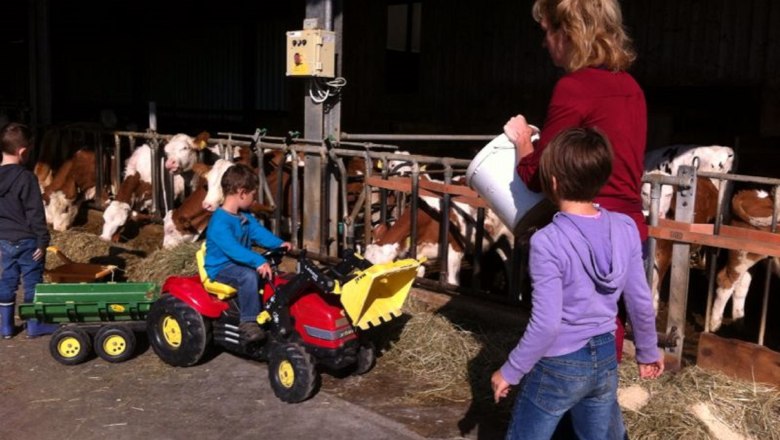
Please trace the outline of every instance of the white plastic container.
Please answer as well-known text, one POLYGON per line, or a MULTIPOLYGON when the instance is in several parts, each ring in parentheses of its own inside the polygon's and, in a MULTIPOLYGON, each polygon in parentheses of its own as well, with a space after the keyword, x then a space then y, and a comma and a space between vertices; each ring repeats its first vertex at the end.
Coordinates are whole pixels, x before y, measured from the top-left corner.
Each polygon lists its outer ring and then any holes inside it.
POLYGON ((505 134, 501 134, 488 143, 475 157, 467 169, 466 176, 468 185, 484 198, 502 221, 512 231, 523 216, 534 206, 544 198, 544 194, 532 192, 522 181, 516 171, 516 148, 509 140, 505 134))

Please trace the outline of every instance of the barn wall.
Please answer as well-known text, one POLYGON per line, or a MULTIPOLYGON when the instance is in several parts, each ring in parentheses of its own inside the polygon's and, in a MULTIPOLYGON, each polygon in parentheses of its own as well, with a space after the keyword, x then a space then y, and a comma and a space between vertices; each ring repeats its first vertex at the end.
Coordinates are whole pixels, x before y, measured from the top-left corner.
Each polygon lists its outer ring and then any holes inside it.
POLYGON ((299 26, 303 12, 301 2, 275 2, 268 4, 246 1, 233 3, 197 2, 107 2, 82 1, 65 4, 54 1, 51 7, 55 87, 55 111, 61 119, 94 119, 100 108, 112 108, 121 114, 119 123, 132 122, 145 128, 147 103, 152 100, 157 102, 159 129, 178 129, 187 125, 211 126, 215 129, 226 130, 232 127, 253 127, 258 116, 284 114, 291 110, 290 88, 285 76, 284 31, 293 26, 299 26))
POLYGON ((0 26, 0 49, 6 60, 12 60, 10 65, 6 65, 5 68, 0 69, 0 112, 12 118, 19 118, 19 104, 27 101, 29 94, 29 86, 27 82, 28 72, 27 55, 28 49, 26 43, 28 28, 28 24, 25 18, 29 7, 26 2, 13 1, 4 4, 4 15, 15 18, 0 26))
MULTIPOLYGON (((345 73, 350 82, 345 101, 344 130, 354 132, 356 127, 379 131, 482 133, 497 133, 506 119, 516 113, 525 113, 532 122, 542 123, 552 86, 560 73, 551 64, 546 50, 541 47, 542 33, 530 16, 532 0, 483 3, 471 0, 423 0, 422 38, 420 60, 421 88, 415 93, 393 93, 386 90, 387 68, 384 64, 386 24, 386 4, 382 2, 348 2, 345 20, 345 73)), ((778 135, 777 109, 780 105, 777 80, 780 76, 780 5, 770 0, 658 0, 654 1, 623 1, 625 21, 640 56, 632 71, 646 91, 650 115, 650 147, 676 142, 733 143, 736 135, 778 135)))
MULTIPOLYGON (((158 101, 160 129, 173 130, 195 124, 198 128, 251 130, 258 125, 277 133, 302 127, 305 80, 284 77, 284 31, 301 27, 305 1, 265 2, 242 0, 215 3, 204 0, 155 2, 148 0, 129 2, 82 1, 50 2, 54 111, 56 120, 95 119, 101 108, 115 108, 122 123, 133 122, 145 128, 147 101, 158 101)), ((418 84, 415 90, 398 91, 397 67, 386 51, 387 1, 344 0, 344 73, 349 83, 343 92, 343 130, 350 132, 388 131, 414 133, 498 133, 507 117, 522 112, 532 121, 541 125, 553 84, 559 75, 541 44, 542 34, 530 15, 532 0, 491 1, 488 6, 474 0, 422 0, 422 23, 418 70, 412 72, 418 84)), ((771 0, 622 1, 626 22, 640 55, 632 71, 647 92, 650 118, 650 147, 676 142, 733 143, 735 136, 767 137, 780 135, 780 4, 771 0)), ((29 86, 24 75, 4 72, 8 91, 0 90, 0 100, 17 100, 29 86)), ((26 42, 13 38, 12 16, 2 17, 4 41, 14 58, 24 58, 26 42)), ((10 0, 22 15, 26 9, 26 1, 10 0)), ((26 72, 26 60, 19 59, 18 65, 26 72)))

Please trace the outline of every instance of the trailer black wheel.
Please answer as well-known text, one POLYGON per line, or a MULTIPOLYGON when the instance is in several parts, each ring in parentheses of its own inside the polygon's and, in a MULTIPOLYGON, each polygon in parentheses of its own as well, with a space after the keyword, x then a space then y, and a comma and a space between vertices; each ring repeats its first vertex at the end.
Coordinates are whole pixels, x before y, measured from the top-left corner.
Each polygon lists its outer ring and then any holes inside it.
POLYGON ((367 373, 375 366, 376 360, 376 350, 374 345, 371 341, 363 344, 358 349, 356 365, 353 374, 360 375, 367 373))
POLYGON ((62 326, 51 337, 49 345, 50 352, 53 358, 64 365, 75 365, 83 362, 89 357, 92 347, 90 336, 86 331, 76 326, 62 326))
POLYGON ((194 365, 202 359, 211 341, 211 323, 188 304, 169 294, 165 294, 153 303, 147 316, 147 331, 150 344, 157 355, 165 362, 171 365, 184 367, 194 365))
POLYGON ((313 358, 299 343, 282 343, 273 345, 270 351, 269 358, 269 377, 273 391, 280 400, 289 403, 297 403, 305 400, 310 397, 316 387, 319 378, 313 358))
POLYGON ((95 337, 95 352, 101 358, 109 362, 116 363, 125 361, 131 358, 134 353, 136 342, 136 338, 134 332, 130 328, 120 325, 107 325, 100 328, 95 337))

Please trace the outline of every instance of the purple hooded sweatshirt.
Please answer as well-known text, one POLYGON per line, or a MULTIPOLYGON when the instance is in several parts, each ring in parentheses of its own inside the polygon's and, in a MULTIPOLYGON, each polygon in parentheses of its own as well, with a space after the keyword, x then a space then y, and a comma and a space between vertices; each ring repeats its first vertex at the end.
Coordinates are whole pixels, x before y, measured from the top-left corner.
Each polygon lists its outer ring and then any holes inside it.
POLYGON ((581 349, 591 337, 616 331, 617 301, 623 295, 635 336, 636 354, 638 363, 650 363, 658 360, 657 338, 651 294, 644 272, 640 240, 634 220, 625 215, 601 209, 596 216, 582 216, 558 212, 550 224, 537 232, 531 237, 529 269, 533 285, 531 319, 520 341, 500 370, 505 380, 511 384, 517 384, 542 357, 560 356, 581 349))

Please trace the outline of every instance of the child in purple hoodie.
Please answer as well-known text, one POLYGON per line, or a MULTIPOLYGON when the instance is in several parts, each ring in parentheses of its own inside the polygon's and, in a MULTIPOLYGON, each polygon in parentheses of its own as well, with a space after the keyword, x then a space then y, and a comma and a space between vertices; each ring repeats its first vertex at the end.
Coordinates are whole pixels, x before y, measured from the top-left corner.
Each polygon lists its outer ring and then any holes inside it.
POLYGON ((533 284, 531 319, 520 341, 501 368, 492 375, 491 382, 496 402, 507 395, 512 385, 520 385, 506 439, 550 439, 563 413, 570 410, 574 429, 580 439, 608 439, 614 432, 610 427, 616 406, 618 377, 615 342, 617 303, 622 293, 633 326, 640 378, 655 378, 660 376, 664 368, 663 358, 658 350, 654 310, 643 267, 640 238, 633 220, 625 215, 601 209, 591 202, 611 174, 612 151, 608 140, 595 129, 576 128, 563 131, 550 143, 540 159, 540 178, 543 192, 560 207, 551 224, 536 232, 531 238, 529 269, 533 284))

